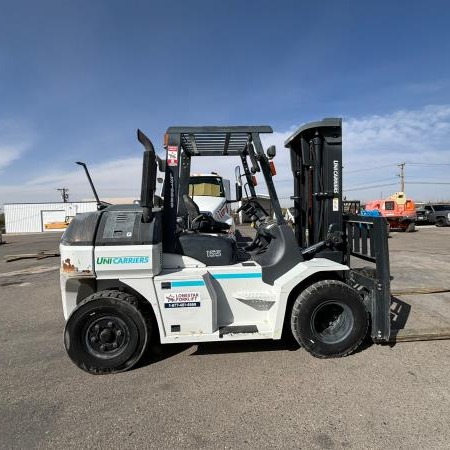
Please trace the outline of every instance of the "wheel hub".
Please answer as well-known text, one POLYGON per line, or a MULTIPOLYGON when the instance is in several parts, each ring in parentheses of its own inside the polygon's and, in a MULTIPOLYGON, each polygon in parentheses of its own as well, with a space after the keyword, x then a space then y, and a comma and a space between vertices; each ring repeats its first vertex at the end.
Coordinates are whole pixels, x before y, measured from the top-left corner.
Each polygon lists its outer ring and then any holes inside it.
POLYGON ((346 304, 339 301, 330 301, 319 306, 314 312, 311 318, 311 327, 316 337, 323 342, 332 344, 333 343, 337 343, 345 339, 351 332, 353 325, 353 317, 350 310, 346 304))
POLYGON ((106 316, 97 319, 90 323, 86 331, 86 338, 85 340, 88 351, 95 356, 105 358, 117 356, 125 347, 128 340, 127 335, 128 337, 127 327, 124 321, 118 317, 106 316))
POLYGON ((113 342, 115 338, 114 334, 109 331, 111 330, 105 329, 100 333, 100 341, 103 343, 109 343, 113 342))

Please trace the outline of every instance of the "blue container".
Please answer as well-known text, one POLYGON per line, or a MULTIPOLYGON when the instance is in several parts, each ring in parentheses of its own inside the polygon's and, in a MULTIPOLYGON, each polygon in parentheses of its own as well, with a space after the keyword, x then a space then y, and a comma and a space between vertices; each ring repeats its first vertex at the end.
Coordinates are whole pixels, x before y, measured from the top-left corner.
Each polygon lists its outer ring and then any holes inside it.
POLYGON ((380 211, 376 210, 361 210, 360 213, 361 216, 380 217, 382 215, 380 211))

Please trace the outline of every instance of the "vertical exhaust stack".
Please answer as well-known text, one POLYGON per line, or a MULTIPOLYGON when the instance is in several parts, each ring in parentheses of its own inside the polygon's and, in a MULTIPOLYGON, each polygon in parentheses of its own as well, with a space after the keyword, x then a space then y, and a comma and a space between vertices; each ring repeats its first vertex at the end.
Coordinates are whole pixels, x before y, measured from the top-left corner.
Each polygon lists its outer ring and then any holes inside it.
POLYGON ((157 171, 155 150, 151 141, 139 128, 137 131, 137 136, 139 141, 144 147, 142 180, 141 189, 141 195, 140 204, 143 208, 143 222, 146 223, 151 222, 153 216, 152 211, 154 203, 154 195, 156 188, 156 177, 157 171))

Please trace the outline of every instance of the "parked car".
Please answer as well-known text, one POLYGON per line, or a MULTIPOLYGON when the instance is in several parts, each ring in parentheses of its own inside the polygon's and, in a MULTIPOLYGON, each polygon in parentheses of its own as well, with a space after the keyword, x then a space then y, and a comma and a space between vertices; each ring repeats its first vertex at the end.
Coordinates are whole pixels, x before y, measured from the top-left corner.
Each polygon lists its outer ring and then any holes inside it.
POLYGON ((434 224, 439 227, 450 226, 450 204, 431 204, 431 203, 417 209, 417 215, 416 222, 419 224, 434 224))

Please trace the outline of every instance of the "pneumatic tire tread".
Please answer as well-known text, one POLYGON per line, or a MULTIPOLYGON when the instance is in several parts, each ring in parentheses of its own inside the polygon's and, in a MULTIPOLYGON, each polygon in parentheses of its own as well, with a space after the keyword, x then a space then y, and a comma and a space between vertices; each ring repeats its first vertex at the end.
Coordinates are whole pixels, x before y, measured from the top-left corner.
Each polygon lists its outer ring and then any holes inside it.
POLYGON ((294 302, 291 317, 291 330, 294 337, 300 345, 311 354, 318 358, 335 358, 348 356, 357 350, 367 335, 369 324, 369 317, 364 305, 360 296, 352 287, 338 280, 324 280, 315 283, 304 289, 294 302), (313 313, 320 305, 327 301, 331 301, 334 299, 347 305, 353 316, 353 325, 349 334, 342 342, 332 343, 325 343, 320 341, 312 329, 311 320, 313 313))
POLYGON ((91 295, 79 303, 68 319, 64 333, 64 341, 67 352, 72 361, 80 368, 89 373, 97 375, 127 371, 137 364, 145 352, 149 344, 152 327, 152 318, 149 306, 133 295, 119 290, 104 290, 91 295), (136 348, 128 360, 120 362, 117 366, 106 365, 100 360, 95 360, 92 355, 88 354, 82 343, 83 337, 80 332, 83 328, 83 321, 93 314, 98 306, 109 309, 112 313, 116 313, 130 323, 138 331, 137 336, 133 336, 137 341, 136 348))
POLYGON ((443 217, 439 217, 438 219, 437 217, 436 223, 436 227, 445 227, 446 225, 446 219, 443 217))

